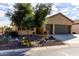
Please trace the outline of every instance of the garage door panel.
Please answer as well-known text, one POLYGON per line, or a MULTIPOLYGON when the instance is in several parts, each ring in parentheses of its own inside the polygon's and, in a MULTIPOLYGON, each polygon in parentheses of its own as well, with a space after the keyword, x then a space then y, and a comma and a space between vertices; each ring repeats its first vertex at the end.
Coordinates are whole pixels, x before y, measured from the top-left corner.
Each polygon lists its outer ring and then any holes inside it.
POLYGON ((70 26, 68 25, 55 25, 55 34, 70 34, 70 26))

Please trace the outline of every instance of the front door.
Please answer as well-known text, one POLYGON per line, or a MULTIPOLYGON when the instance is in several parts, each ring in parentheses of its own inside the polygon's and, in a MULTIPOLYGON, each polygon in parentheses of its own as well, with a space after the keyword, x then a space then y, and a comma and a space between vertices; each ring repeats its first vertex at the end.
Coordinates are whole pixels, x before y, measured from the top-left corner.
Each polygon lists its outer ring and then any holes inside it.
POLYGON ((53 24, 46 24, 46 30, 47 30, 49 34, 53 34, 53 24))

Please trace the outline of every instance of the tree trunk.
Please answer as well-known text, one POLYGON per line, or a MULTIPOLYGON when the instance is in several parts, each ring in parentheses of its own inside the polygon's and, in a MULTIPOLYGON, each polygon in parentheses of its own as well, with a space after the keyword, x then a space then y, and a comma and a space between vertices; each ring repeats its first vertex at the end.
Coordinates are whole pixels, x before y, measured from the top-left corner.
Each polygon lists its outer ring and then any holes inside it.
POLYGON ((44 32, 44 28, 42 27, 37 27, 36 30, 36 34, 43 34, 44 32))

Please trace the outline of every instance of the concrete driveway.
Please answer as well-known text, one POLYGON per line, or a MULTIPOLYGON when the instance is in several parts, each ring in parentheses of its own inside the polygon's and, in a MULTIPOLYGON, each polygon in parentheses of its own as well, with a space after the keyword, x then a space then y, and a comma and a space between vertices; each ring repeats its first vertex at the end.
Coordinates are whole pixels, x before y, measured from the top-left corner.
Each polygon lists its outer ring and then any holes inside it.
POLYGON ((58 40, 60 40, 67 44, 74 44, 79 43, 79 34, 66 34, 62 35, 54 35, 52 36, 58 40))

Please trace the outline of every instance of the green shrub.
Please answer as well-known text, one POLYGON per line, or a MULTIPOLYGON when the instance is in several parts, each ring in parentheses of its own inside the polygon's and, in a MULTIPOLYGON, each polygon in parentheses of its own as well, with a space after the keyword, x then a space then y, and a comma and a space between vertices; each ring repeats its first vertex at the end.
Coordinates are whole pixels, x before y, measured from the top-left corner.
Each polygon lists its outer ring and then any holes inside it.
POLYGON ((12 37, 18 37, 18 35, 19 35, 17 31, 11 31, 10 34, 12 37))
POLYGON ((12 28, 8 27, 5 29, 5 33, 13 31, 12 30, 12 28))
POLYGON ((30 47, 31 45, 31 41, 30 41, 26 39, 22 39, 21 41, 21 45, 24 46, 30 47))

